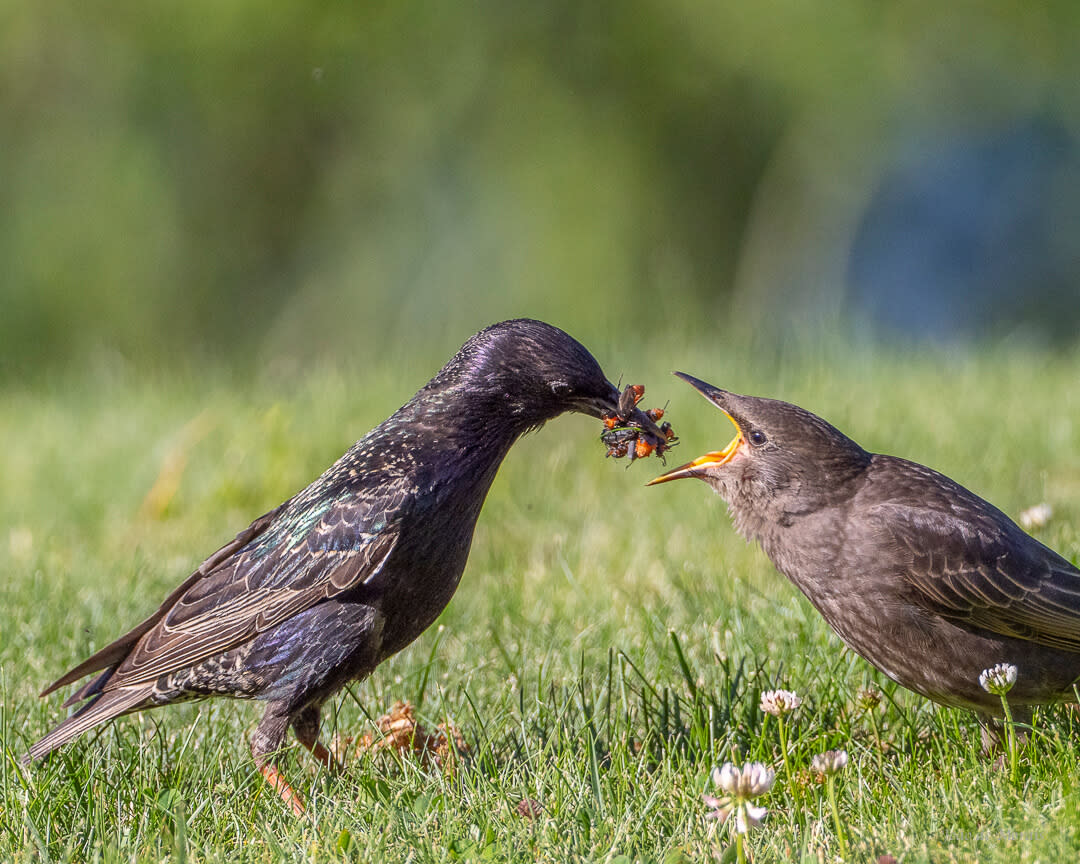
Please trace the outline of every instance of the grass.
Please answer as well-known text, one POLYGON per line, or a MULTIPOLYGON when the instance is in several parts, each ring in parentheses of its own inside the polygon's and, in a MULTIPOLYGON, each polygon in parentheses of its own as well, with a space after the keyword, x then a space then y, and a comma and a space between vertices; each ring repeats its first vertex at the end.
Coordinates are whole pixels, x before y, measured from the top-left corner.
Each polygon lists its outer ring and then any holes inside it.
MULTIPOLYGON (((329 706, 323 732, 361 733, 398 699, 410 699, 426 725, 451 720, 463 731, 472 752, 451 774, 409 758, 360 759, 342 776, 329 778, 291 748, 286 770, 309 803, 310 821, 290 817, 255 773, 245 742, 259 715, 258 706, 221 700, 177 706, 113 722, 25 773, 16 764, 27 745, 63 716, 59 698, 37 699, 39 688, 144 616, 207 554, 241 527, 309 481, 350 443, 407 398, 443 358, 432 356, 366 368, 277 373, 249 383, 193 369, 150 380, 115 364, 0 394, 0 573, 0 861, 509 861, 706 862, 730 845, 731 835, 704 817, 710 770, 721 761, 765 761, 778 770, 767 821, 748 838, 753 860, 838 861, 836 826, 825 790, 807 770, 815 753, 843 747, 851 762, 836 778, 837 807, 852 861, 890 854, 904 862, 1063 860, 1080 849, 1079 718, 1063 706, 1043 711, 1021 752, 1017 782, 981 754, 973 716, 935 706, 893 685, 848 651, 759 551, 734 535, 720 500, 692 481, 645 489, 659 462, 625 466, 603 458, 594 420, 563 417, 520 443, 504 464, 481 517, 468 569, 440 625, 329 706), (761 692, 776 686, 796 690, 806 702, 786 723, 789 771, 785 773, 776 722, 766 724, 758 705, 761 692), (856 692, 872 683, 886 696, 871 714, 857 708, 856 692), (543 805, 535 820, 516 813, 525 797, 543 805)), ((1044 500, 1056 515, 1038 537, 1075 561, 1080 551, 1080 357, 1001 352, 960 355, 818 348, 781 356, 660 338, 648 349, 592 345, 609 374, 648 384, 647 405, 670 399, 669 416, 682 438, 676 462, 727 443, 727 421, 666 371, 679 367, 734 389, 789 398, 823 414, 866 446, 932 464, 1012 513, 1044 500)))

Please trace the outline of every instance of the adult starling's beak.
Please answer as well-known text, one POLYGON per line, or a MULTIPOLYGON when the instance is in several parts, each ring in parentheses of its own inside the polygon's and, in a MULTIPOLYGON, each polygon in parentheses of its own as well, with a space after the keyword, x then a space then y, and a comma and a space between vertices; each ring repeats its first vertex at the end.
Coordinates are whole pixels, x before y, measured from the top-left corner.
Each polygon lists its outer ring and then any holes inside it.
MULTIPOLYGON (((619 410, 619 400, 621 392, 615 385, 608 382, 609 393, 602 397, 592 397, 582 402, 577 410, 599 419, 608 415, 617 414, 619 410)), ((653 420, 640 409, 635 408, 629 418, 631 424, 648 433, 654 445, 667 441, 666 437, 653 420)))
POLYGON ((710 466, 722 466, 731 460, 745 440, 738 423, 724 406, 730 394, 699 379, 681 372, 675 372, 674 374, 691 385, 723 412, 735 427, 736 435, 723 450, 710 452, 651 480, 645 485, 655 485, 673 480, 691 477, 703 477, 710 466))
POLYGON ((590 396, 583 400, 581 406, 578 410, 598 418, 617 410, 620 392, 609 380, 606 384, 606 393, 601 396, 590 396))

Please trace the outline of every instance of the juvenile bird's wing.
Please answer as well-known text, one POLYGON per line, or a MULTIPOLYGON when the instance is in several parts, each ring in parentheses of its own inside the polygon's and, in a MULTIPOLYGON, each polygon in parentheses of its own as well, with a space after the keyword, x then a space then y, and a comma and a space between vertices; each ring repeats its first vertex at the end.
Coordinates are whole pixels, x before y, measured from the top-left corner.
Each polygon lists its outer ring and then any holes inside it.
POLYGON ((913 503, 887 503, 872 507, 867 513, 889 545, 890 563, 896 561, 913 594, 911 599, 930 610, 959 624, 1062 649, 1080 652, 1080 572, 1062 557, 1027 535, 992 506, 966 492, 971 500, 955 500, 930 507, 913 503))
POLYGON ((295 499, 278 510, 254 539, 227 554, 218 553, 170 597, 133 644, 113 669, 75 694, 73 701, 104 691, 150 682, 167 673, 191 666, 238 645, 323 600, 362 585, 381 571, 398 538, 397 524, 406 498, 404 483, 392 487, 382 486, 377 495, 339 495, 327 501, 295 499))

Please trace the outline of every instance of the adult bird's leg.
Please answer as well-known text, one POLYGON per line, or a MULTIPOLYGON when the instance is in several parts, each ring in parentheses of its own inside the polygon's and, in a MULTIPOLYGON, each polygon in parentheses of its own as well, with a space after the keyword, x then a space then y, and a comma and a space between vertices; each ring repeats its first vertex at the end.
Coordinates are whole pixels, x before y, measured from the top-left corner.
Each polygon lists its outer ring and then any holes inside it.
POLYGON ((293 730, 298 741, 330 772, 336 772, 342 767, 327 747, 322 744, 318 739, 321 712, 318 706, 309 706, 301 711, 292 721, 293 730))
POLYGON ((290 720, 283 703, 270 703, 263 717, 252 736, 251 743, 251 751, 257 767, 266 781, 298 818, 306 814, 304 803, 280 771, 274 759, 281 748, 290 720))

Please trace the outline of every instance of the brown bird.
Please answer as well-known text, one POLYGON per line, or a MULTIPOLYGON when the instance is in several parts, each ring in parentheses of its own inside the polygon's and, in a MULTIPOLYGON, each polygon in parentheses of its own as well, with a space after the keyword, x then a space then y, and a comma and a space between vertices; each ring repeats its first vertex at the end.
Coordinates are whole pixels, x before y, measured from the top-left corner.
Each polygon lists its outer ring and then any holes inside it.
POLYGON ((847 645, 896 682, 941 704, 975 709, 985 724, 1002 715, 1001 699, 980 687, 980 672, 1001 662, 1016 666, 1018 675, 1008 698, 1015 718, 1027 722, 1033 705, 1075 699, 1073 685, 1080 676, 1080 572, 1069 561, 1025 533, 1001 511, 946 476, 924 466, 892 456, 869 453, 824 420, 791 403, 730 393, 685 374, 676 373, 724 412, 736 428, 736 436, 723 450, 712 452, 652 480, 650 485, 688 477, 704 479, 727 503, 737 531, 748 539, 757 540, 778 570, 789 578, 806 596, 847 645))

